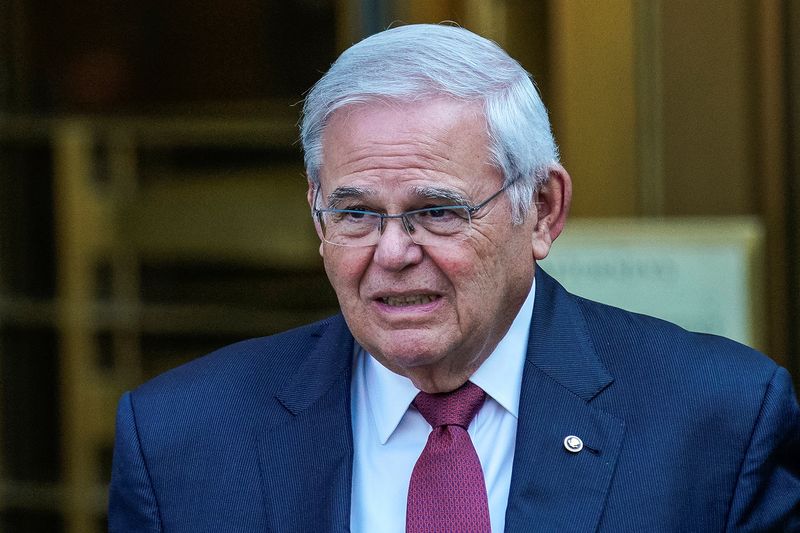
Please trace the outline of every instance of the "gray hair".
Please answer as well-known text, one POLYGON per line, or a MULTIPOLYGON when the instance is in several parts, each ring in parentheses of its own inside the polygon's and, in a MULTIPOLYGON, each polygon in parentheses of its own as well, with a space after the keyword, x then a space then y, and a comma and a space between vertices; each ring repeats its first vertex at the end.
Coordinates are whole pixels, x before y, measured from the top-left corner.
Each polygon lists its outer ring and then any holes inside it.
POLYGON ((459 27, 444 25, 422 24, 396 27, 373 35, 347 49, 308 93, 305 99, 301 124, 301 138, 308 178, 314 186, 319 186, 319 173, 322 163, 322 138, 326 123, 335 111, 349 105, 389 101, 411 102, 444 96, 466 102, 476 102, 482 106, 487 124, 492 162, 502 173, 512 207, 513 222, 520 223, 531 206, 533 194, 548 178, 547 168, 558 162, 558 152, 550 127, 547 112, 529 73, 494 42, 459 27))

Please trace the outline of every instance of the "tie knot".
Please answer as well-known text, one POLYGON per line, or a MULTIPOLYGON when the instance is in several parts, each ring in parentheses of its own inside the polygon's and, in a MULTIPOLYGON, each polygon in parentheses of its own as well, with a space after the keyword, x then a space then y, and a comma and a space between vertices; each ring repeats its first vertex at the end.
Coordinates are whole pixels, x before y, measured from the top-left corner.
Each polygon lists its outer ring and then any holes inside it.
POLYGON ((434 428, 446 425, 456 425, 466 429, 483 403, 486 395, 484 391, 476 385, 468 381, 463 385, 452 392, 432 394, 419 392, 413 401, 414 405, 430 425, 434 428))

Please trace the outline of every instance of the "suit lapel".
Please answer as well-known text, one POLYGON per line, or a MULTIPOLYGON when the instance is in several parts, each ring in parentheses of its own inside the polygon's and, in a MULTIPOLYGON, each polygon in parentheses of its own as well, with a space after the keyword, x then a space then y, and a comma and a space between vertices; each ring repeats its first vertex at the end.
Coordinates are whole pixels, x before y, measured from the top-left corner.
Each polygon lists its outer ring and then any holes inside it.
MULTIPOLYGON (((550 530, 595 531, 598 526, 624 435, 624 422, 590 405, 592 400, 614 381, 594 351, 583 316, 574 298, 543 271, 537 268, 537 294, 522 385, 514 462, 506 520, 506 531, 550 530), (567 435, 580 436, 586 447, 579 453, 569 453, 562 442, 567 435)), ((287 412, 285 423, 264 425, 257 435, 264 501, 270 529, 278 531, 349 531, 353 450, 350 402, 353 340, 341 315, 331 321, 304 362, 276 396, 287 412)))
POLYGON ((257 434, 260 465, 265 507, 270 530, 286 532, 325 531, 349 531, 350 495, 353 449, 350 409, 350 389, 353 341, 342 317, 335 317, 317 340, 313 350, 276 396, 288 413, 285 423, 264 425, 257 434))
POLYGON ((614 381, 594 351, 584 318, 575 300, 556 282, 541 270, 536 271, 536 297, 520 400, 519 418, 509 500, 506 516, 506 530, 510 532, 536 530, 596 531, 624 436, 624 422, 594 407, 590 401, 614 381), (564 438, 572 435, 579 437, 584 442, 584 450, 572 454, 564 447, 564 438))

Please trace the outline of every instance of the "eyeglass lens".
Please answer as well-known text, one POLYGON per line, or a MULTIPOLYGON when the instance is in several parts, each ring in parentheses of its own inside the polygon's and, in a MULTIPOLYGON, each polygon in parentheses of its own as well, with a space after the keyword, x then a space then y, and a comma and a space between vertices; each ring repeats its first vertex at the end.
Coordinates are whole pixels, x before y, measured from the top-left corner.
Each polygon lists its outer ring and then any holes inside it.
POLYGON ((422 209, 396 215, 384 215, 361 211, 339 210, 319 210, 320 220, 325 240, 333 244, 349 246, 363 246, 376 244, 384 230, 388 219, 398 218, 412 241, 418 244, 432 245, 463 236, 470 226, 470 214, 467 207, 454 206, 422 209))

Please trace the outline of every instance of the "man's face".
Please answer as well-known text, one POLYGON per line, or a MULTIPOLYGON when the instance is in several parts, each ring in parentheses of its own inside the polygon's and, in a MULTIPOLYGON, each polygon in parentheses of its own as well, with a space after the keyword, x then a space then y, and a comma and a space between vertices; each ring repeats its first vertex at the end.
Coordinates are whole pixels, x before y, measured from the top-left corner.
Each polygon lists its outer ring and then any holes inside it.
MULTIPOLYGON (((387 220, 378 244, 370 247, 342 247, 323 242, 320 248, 326 271, 355 339, 389 369, 411 378, 418 387, 431 392, 458 387, 485 360, 507 331, 530 288, 534 272, 533 231, 535 211, 520 226, 511 224, 511 204, 503 193, 477 213, 465 239, 435 246, 414 244, 398 219, 387 220)), ((420 193, 421 188, 444 190, 467 198, 474 205, 488 198, 503 186, 501 173, 490 164, 486 123, 478 107, 443 99, 411 104, 372 104, 341 109, 334 114, 325 131, 318 207, 327 207, 332 192, 338 196, 337 208, 369 210, 389 214, 449 203, 420 193)))

